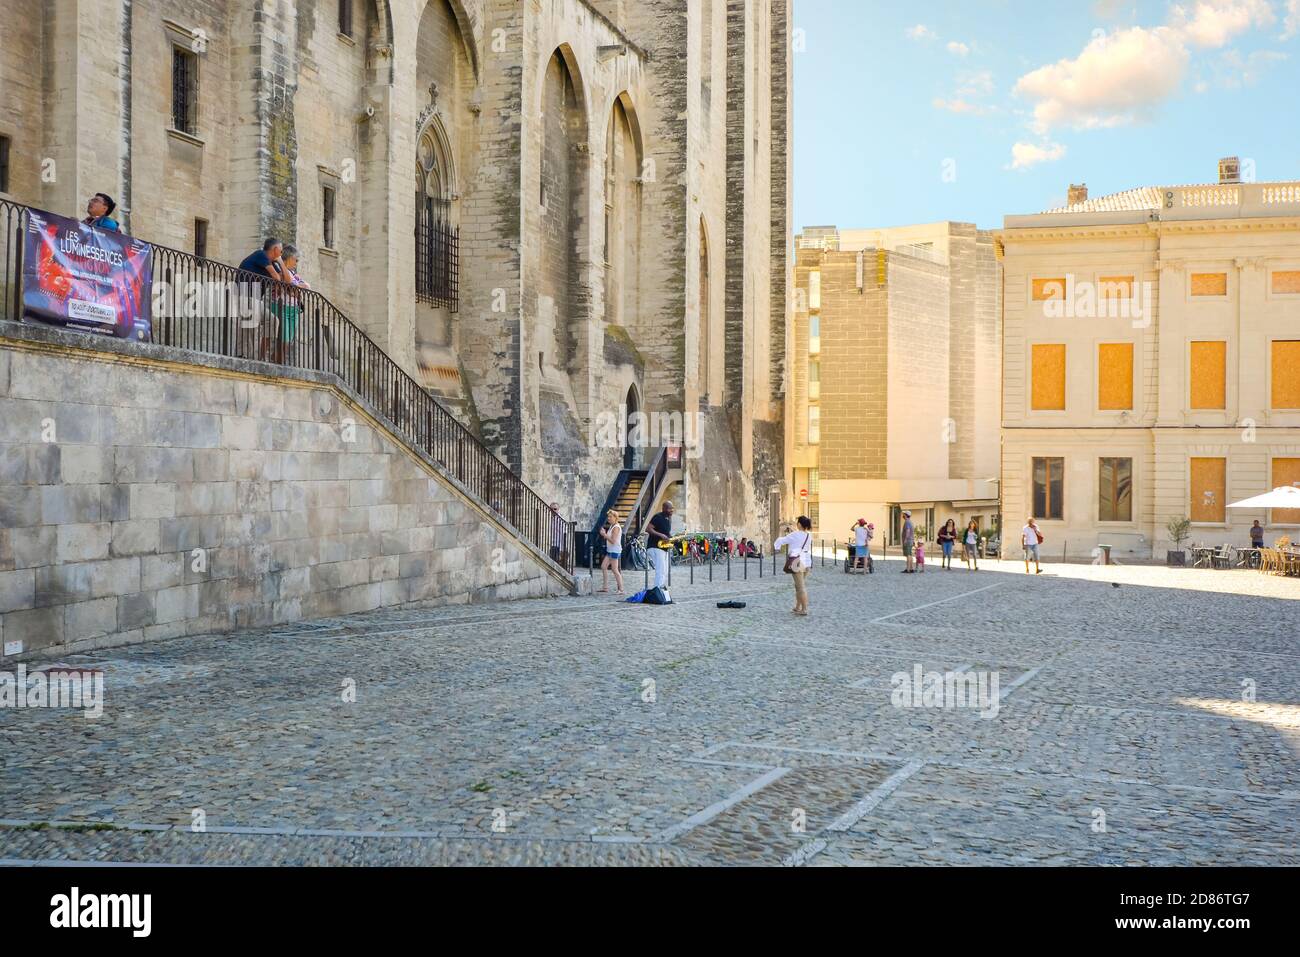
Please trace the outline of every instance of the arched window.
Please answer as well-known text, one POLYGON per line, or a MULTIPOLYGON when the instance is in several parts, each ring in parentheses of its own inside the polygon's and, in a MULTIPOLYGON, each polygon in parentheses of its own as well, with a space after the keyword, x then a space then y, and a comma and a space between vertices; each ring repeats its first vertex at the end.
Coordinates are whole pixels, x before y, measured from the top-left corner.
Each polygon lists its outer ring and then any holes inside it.
POLYGON ((459 235, 451 217, 452 173, 449 152, 436 120, 427 123, 418 143, 416 171, 416 300, 456 310, 458 301, 458 263, 459 235))

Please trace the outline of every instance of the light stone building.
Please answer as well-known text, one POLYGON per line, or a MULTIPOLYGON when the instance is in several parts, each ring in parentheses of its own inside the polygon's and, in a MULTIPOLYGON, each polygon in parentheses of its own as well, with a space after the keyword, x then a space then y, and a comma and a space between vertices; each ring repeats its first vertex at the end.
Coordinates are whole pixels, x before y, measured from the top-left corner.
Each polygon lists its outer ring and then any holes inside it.
MULTIPOLYGON (((1300 483, 1300 183, 1239 183, 1225 160, 1219 184, 1140 188, 1089 200, 1084 186, 1071 189, 1071 205, 1039 214, 1007 217, 999 238, 1004 249, 1003 508, 1008 528, 1017 530, 1032 513, 1043 530, 1045 555, 1087 558, 1103 543, 1121 558, 1165 559, 1170 518, 1188 517, 1193 542, 1247 546, 1253 519, 1268 525, 1267 541, 1300 534, 1300 512, 1230 509, 1224 506, 1276 487, 1300 483)), ((1007 535, 1007 556, 1019 557, 1019 534, 1007 535)))
POLYGON ((595 517, 624 461, 626 449, 599 447, 598 426, 631 410, 698 415, 699 456, 690 454, 671 491, 689 525, 765 534, 770 503, 783 481, 784 348, 790 299, 790 0, 45 0, 0 0, 0 135, 11 159, 4 197, 63 214, 80 214, 90 193, 103 190, 117 198, 123 229, 143 239, 234 264, 274 234, 300 247, 305 277, 435 394, 522 478, 583 526, 595 517))
POLYGON ((876 524, 876 542, 898 542, 902 509, 906 507, 931 538, 939 524, 952 517, 962 525, 974 517, 983 531, 994 528, 997 519, 1000 275, 992 235, 969 224, 945 222, 880 230, 839 230, 824 226, 798 237, 786 455, 792 493, 786 502, 787 514, 809 513, 821 537, 843 540, 858 517, 876 524))

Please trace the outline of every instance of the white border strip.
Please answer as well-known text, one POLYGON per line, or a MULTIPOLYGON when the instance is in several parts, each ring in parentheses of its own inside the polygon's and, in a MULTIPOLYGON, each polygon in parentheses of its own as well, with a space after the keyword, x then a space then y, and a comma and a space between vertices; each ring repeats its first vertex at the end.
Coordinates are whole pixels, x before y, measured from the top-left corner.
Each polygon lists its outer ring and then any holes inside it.
POLYGON ((877 623, 908 614, 933 606, 953 601, 999 587, 1004 583, 998 582, 981 588, 942 599, 873 619, 868 623, 877 623))
POLYGON ((746 785, 722 800, 700 811, 681 822, 667 829, 651 839, 651 843, 668 843, 702 824, 706 823, 746 798, 787 774, 791 769, 783 767, 777 767, 746 785))

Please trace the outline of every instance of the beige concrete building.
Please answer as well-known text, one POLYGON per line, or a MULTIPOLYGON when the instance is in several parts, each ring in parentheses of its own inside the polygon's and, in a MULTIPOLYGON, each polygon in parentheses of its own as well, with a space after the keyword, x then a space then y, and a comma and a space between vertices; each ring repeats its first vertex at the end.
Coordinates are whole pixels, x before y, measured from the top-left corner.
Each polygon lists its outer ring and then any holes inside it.
MULTIPOLYGON (((1281 535, 1300 536, 1300 513, 1227 510, 1226 505, 1281 485, 1300 483, 1300 183, 1236 183, 1232 164, 1225 161, 1221 183, 1141 188, 1090 200, 1084 187, 1072 188, 1071 205, 1037 215, 1007 216, 1000 240, 1004 249, 1003 510, 1009 530, 1018 530, 1032 513, 1044 531, 1046 556, 1090 557, 1098 544, 1111 544, 1119 558, 1162 559, 1170 545, 1165 527, 1171 517, 1190 517, 1195 542, 1249 544, 1248 528, 1256 518, 1268 525, 1270 542, 1281 535)), ((1007 535, 1007 555, 1019 556, 1019 534, 1007 535)))
POLYGON ((789 308, 790 0, 46 0, 0 0, 0 146, 7 160, 3 197, 60 213, 77 215, 95 190, 114 195, 123 229, 143 239, 235 264, 272 234, 299 246, 304 276, 435 394, 527 482, 581 522, 594 521, 626 453, 599 444, 600 421, 632 411, 696 416, 698 443, 673 491, 690 525, 765 534, 772 492, 781 490, 786 323, 789 308))
POLYGON ((897 541, 901 509, 911 509, 915 523, 930 534, 950 516, 962 524, 976 517, 984 530, 994 525, 997 511, 1000 279, 992 235, 969 224, 943 223, 879 230, 837 230, 829 226, 806 231, 798 237, 795 274, 796 304, 792 332, 786 454, 792 493, 786 502, 786 515, 808 512, 821 537, 844 540, 851 524, 861 517, 877 525, 877 542, 897 541))

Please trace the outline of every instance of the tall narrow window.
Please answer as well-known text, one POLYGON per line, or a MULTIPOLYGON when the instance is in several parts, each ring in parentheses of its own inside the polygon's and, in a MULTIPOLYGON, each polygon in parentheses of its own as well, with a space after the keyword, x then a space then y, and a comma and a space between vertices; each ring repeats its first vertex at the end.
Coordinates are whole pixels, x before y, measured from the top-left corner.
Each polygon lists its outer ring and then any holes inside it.
POLYGON ((323 231, 323 242, 325 247, 329 249, 335 249, 335 190, 331 187, 322 187, 323 231))
POLYGON ((195 219, 194 224, 194 255, 199 258, 208 258, 208 221, 201 219, 195 219))
POLYGON ((1134 362, 1133 343, 1103 343, 1098 345, 1098 409, 1108 411, 1132 410, 1133 406, 1134 362))
POLYGON ((1035 457, 1032 461, 1032 507, 1033 515, 1036 519, 1059 520, 1063 517, 1063 457, 1035 457))
POLYGON ((353 37, 353 10, 352 8, 353 0, 339 0, 338 5, 338 32, 343 35, 349 37, 353 37))
POLYGON ((172 80, 172 125, 175 130, 192 135, 197 132, 198 60, 197 54, 178 46, 173 46, 172 80))
POLYGON ((820 411, 819 407, 811 406, 808 411, 808 445, 818 445, 820 441, 820 411))
POLYGON ((1032 380, 1031 409, 1038 411, 1063 411, 1066 407, 1066 346, 1062 344, 1033 344, 1031 352, 1031 376, 1032 380))
POLYGON ((809 382, 808 397, 810 401, 815 401, 820 399, 820 362, 817 360, 810 360, 809 365, 809 382))
POLYGON ((1300 340, 1276 340, 1271 343, 1271 409, 1300 409, 1300 340))
POLYGON ((820 317, 817 315, 812 315, 809 321, 809 355, 816 355, 820 353, 820 317))
MULTIPOLYGON (((1291 457, 1289 458, 1279 457, 1272 459, 1271 476, 1271 487, 1275 488, 1287 486, 1300 487, 1300 458, 1291 457)), ((1270 525, 1300 525, 1300 509, 1271 509, 1270 525)))
POLYGON ((1226 477, 1226 459, 1221 457, 1207 458, 1195 457, 1190 459, 1189 472, 1190 481, 1189 498, 1189 510, 1191 521, 1199 523, 1221 524, 1225 521, 1226 477))
POLYGON ((0 193, 10 193, 10 165, 11 141, 8 136, 0 136, 0 193))
POLYGON ((1104 522, 1132 522, 1132 458, 1110 458, 1099 459, 1099 502, 1098 520, 1104 522))
POLYGON ((700 391, 706 404, 709 398, 710 384, 711 340, 711 292, 710 253, 707 232, 702 218, 700 225, 699 282, 699 313, 700 319, 699 354, 699 365, 700 391))
POLYGON ((1189 372, 1190 388, 1190 408, 1194 410, 1221 410, 1226 408, 1226 365, 1227 341, 1192 341, 1190 345, 1189 372))

